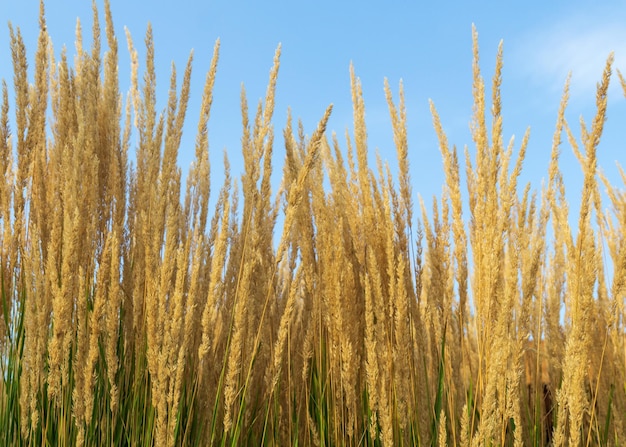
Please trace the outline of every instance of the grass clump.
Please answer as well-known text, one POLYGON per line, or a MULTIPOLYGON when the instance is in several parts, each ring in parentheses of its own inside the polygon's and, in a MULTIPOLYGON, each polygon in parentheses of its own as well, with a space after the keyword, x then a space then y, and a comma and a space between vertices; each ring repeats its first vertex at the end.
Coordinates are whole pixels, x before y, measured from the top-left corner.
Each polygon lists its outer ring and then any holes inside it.
POLYGON ((369 166, 364 100, 359 80, 351 67, 354 128, 343 149, 337 136, 325 131, 333 106, 328 107, 310 138, 289 119, 283 132, 285 160, 279 192, 272 193, 274 134, 272 120, 280 57, 277 49, 266 95, 251 117, 244 90, 241 96, 244 171, 240 182, 234 181, 225 155, 225 177, 211 214, 208 127, 220 49, 217 41, 205 83, 192 164, 184 184, 177 160, 190 92, 192 56, 187 63, 180 88, 173 68, 166 110, 156 109, 155 51, 150 26, 146 34, 146 69, 141 82, 133 39, 126 35, 131 61, 131 90, 126 97, 119 92, 118 49, 109 3, 105 2, 104 51, 97 7, 93 6, 92 49, 84 50, 80 23, 73 66, 64 50, 57 61, 46 28, 42 2, 33 83, 28 82, 28 60, 19 28, 11 28, 14 102, 9 104, 9 87, 3 83, 0 117, 0 360, 0 434, 3 445, 145 445, 168 446, 235 445, 614 445, 624 438, 626 364, 623 327, 626 274, 626 195, 598 172, 596 151, 602 134, 612 62, 609 56, 596 96, 597 113, 589 129, 583 124, 579 143, 565 118, 568 84, 557 117, 547 181, 540 196, 518 183, 529 139, 527 132, 517 149, 504 143, 500 93, 503 52, 498 50, 490 100, 480 71, 477 34, 474 29, 472 150, 466 148, 464 175, 456 147, 450 147, 434 103, 431 108, 446 177, 443 192, 430 209, 420 200, 421 218, 415 218, 408 155, 407 123, 402 83, 396 101, 390 85, 385 85, 399 167, 396 179, 385 161, 369 166), (572 228, 558 161, 563 134, 579 159, 584 176, 578 227, 572 228), (604 184, 614 213, 604 211, 599 184, 604 184), (131 134, 136 134, 136 164, 130 163, 131 134), (604 243, 613 262, 603 261, 604 243))

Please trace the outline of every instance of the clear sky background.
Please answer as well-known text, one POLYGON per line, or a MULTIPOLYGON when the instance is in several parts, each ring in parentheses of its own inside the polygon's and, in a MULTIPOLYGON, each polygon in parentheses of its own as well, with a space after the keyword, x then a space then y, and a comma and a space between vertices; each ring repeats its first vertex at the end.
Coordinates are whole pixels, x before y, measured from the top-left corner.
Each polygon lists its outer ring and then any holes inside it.
MULTIPOLYGON (((171 63, 175 63, 181 76, 191 48, 195 51, 191 98, 179 164, 185 171, 193 159, 195 131, 203 84, 216 38, 221 38, 221 51, 209 132, 214 197, 222 181, 222 150, 228 151, 235 176, 242 172, 240 149, 241 126, 240 101, 241 84, 245 85, 251 111, 264 94, 275 49, 282 42, 282 54, 275 109, 275 173, 280 174, 284 157, 282 131, 289 106, 295 118, 302 118, 306 133, 310 136, 328 104, 335 104, 328 129, 336 131, 345 149, 344 130, 353 131, 349 71, 351 61, 363 84, 371 155, 377 150, 396 167, 391 127, 383 89, 384 78, 388 78, 396 97, 400 78, 404 82, 408 120, 410 161, 414 195, 421 194, 429 205, 433 194, 440 195, 444 178, 441 159, 427 100, 434 101, 451 144, 473 149, 469 128, 472 109, 472 22, 478 29, 483 76, 490 84, 498 43, 504 41, 504 64, 502 93, 505 141, 515 134, 517 149, 527 126, 532 131, 522 182, 531 181, 536 191, 547 174, 550 149, 561 93, 568 71, 572 71, 571 101, 566 115, 578 136, 580 116, 589 124, 594 114, 596 86, 610 51, 615 51, 615 67, 626 73, 626 2, 565 1, 555 0, 449 2, 293 1, 178 1, 110 0, 120 48, 119 73, 124 94, 128 91, 130 67, 123 27, 128 28, 141 55, 147 22, 152 22, 156 50, 157 82, 161 108, 165 106, 171 63)), ((599 164, 614 182, 620 181, 615 162, 626 164, 626 104, 616 73, 612 80, 606 130, 599 150, 599 164)), ((22 28, 31 62, 37 39, 38 0, 0 1, 0 78, 13 82, 7 21, 22 28)), ((90 0, 48 0, 45 5, 48 27, 57 56, 64 44, 73 56, 76 19, 80 16, 86 41, 89 36, 92 20, 90 0)), ((561 165, 573 212, 581 189, 580 169, 567 142, 562 145, 561 165)), ((102 22, 104 0, 97 0, 102 22)))

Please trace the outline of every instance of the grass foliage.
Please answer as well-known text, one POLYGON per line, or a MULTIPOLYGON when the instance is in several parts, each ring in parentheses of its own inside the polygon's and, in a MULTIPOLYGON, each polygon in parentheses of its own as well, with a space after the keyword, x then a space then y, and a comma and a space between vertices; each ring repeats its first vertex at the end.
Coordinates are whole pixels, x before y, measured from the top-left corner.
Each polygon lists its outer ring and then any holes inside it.
POLYGON ((166 110, 156 110, 155 58, 151 28, 147 30, 145 72, 141 76, 132 38, 125 36, 131 57, 131 90, 127 96, 119 92, 118 46, 107 1, 103 34, 94 1, 93 47, 85 50, 78 26, 75 56, 55 59, 41 4, 39 40, 31 72, 19 28, 10 28, 13 69, 12 104, 5 81, 0 109, 0 445, 178 446, 231 445, 366 446, 401 445, 468 446, 619 445, 626 435, 626 352, 624 323, 626 290, 626 194, 599 174, 596 153, 605 121, 612 57, 608 59, 596 92, 597 113, 589 126, 581 123, 581 140, 577 142, 565 118, 568 84, 557 116, 547 181, 539 193, 518 184, 528 140, 504 145, 500 99, 502 48, 498 51, 490 96, 480 71, 477 36, 474 31, 472 147, 464 152, 466 185, 462 185, 458 150, 449 145, 434 104, 431 110, 445 171, 445 187, 430 209, 421 201, 416 216, 408 162, 407 126, 402 84, 396 98, 385 84, 397 155, 398 171, 379 159, 375 167, 369 166, 365 107, 359 80, 351 70, 354 125, 343 142, 325 130, 332 109, 330 105, 309 137, 289 119, 283 132, 284 144, 276 145, 272 120, 280 54, 277 49, 265 97, 250 114, 245 91, 241 94, 243 174, 235 180, 224 157, 225 180, 211 202, 208 127, 219 49, 218 41, 204 87, 193 161, 184 184, 177 162, 190 88, 191 56, 179 86, 173 69, 166 110), (558 158, 565 143, 577 154, 584 177, 578 218, 569 214, 558 158), (272 192, 273 151, 284 153, 280 190, 272 192), (611 210, 606 212, 599 187, 606 188, 611 210), (137 162, 128 161, 131 145, 137 162))

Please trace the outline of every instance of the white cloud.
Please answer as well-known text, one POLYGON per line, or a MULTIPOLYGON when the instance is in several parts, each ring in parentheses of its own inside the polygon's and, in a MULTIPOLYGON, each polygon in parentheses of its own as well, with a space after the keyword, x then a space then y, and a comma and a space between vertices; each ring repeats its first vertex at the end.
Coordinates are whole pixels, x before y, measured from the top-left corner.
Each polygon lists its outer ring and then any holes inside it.
POLYGON ((534 84, 547 87, 551 93, 561 92, 568 73, 572 73, 570 95, 572 100, 582 99, 586 101, 593 100, 597 84, 600 80, 609 54, 613 51, 615 57, 609 99, 623 98, 616 73, 617 68, 626 76, 626 23, 615 22, 613 17, 597 18, 570 18, 546 27, 535 29, 525 35, 514 44, 513 54, 518 73, 529 79, 534 84))

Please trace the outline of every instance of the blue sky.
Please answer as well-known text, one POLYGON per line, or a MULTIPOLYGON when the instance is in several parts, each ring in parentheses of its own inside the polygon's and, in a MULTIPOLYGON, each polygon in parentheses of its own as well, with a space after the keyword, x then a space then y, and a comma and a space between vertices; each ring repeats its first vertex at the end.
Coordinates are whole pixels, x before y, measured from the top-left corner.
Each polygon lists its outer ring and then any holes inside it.
MULTIPOLYGON (((610 51, 616 51, 615 68, 626 70, 626 2, 561 1, 491 2, 393 2, 207 1, 179 1, 110 0, 120 48, 120 75, 122 91, 127 92, 130 70, 123 27, 129 28, 137 49, 142 50, 147 22, 153 23, 161 104, 164 108, 172 61, 181 75, 190 50, 194 49, 194 74, 192 78, 192 96, 179 162, 184 171, 191 162, 202 87, 216 38, 222 41, 209 133, 212 167, 213 192, 220 187, 223 149, 229 153, 235 175, 242 172, 239 141, 241 136, 240 89, 245 84, 251 111, 264 94, 275 48, 283 44, 275 111, 275 173, 282 171, 282 131, 289 106, 295 118, 301 118, 309 136, 329 103, 335 106, 328 128, 337 132, 344 148, 343 137, 352 120, 349 71, 351 61, 363 85, 371 155, 377 149, 395 168, 395 152, 382 83, 387 77, 396 96, 399 79, 403 79, 407 106, 411 171, 414 194, 421 194, 429 205, 433 194, 440 195, 443 182, 442 165, 427 101, 434 100, 451 144, 473 148, 469 130, 472 106, 471 89, 471 23, 478 28, 483 76, 490 83, 498 42, 504 40, 503 105, 505 141, 515 134, 517 148, 527 127, 531 127, 531 138, 522 181, 530 181, 537 190, 546 174, 553 131, 562 88, 568 72, 572 70, 572 92, 567 116, 577 135, 580 115, 590 124, 594 113, 595 87, 610 51)), ((12 82, 8 21, 22 29, 31 59, 36 47, 38 0, 0 2, 0 77, 12 82)), ((616 160, 626 165, 626 102, 614 75, 605 134, 599 154, 601 168, 617 182, 616 160)), ((65 44, 72 55, 76 20, 79 16, 87 37, 92 23, 91 2, 84 0, 48 0, 46 7, 48 27, 57 55, 65 44)), ((568 145, 564 144, 561 164, 571 202, 576 202, 580 189, 580 169, 568 145)), ((103 19, 103 0, 97 1, 103 19)))

